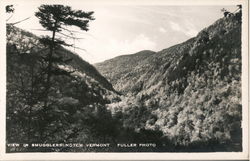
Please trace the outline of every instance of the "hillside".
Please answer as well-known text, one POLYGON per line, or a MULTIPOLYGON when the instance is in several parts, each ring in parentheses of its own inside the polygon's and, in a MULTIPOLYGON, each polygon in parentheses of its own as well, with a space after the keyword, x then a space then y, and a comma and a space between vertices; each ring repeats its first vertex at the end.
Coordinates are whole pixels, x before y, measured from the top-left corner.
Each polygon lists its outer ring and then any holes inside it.
POLYGON ((215 23, 199 32, 197 36, 184 42, 158 52, 145 50, 134 54, 121 56, 96 64, 96 68, 82 59, 77 55, 60 46, 56 46, 52 58, 54 63, 51 69, 51 80, 47 91, 48 65, 48 48, 41 44, 38 36, 13 26, 7 25, 7 85, 6 108, 6 143, 66 143, 80 143, 84 145, 95 143, 110 143, 110 148, 90 147, 39 147, 35 148, 27 147, 6 147, 7 152, 124 152, 183 152, 242 151, 241 126, 242 115, 241 92, 241 14, 237 14, 219 19, 215 23), (121 148, 116 145, 120 143, 130 144, 135 143, 154 143, 154 147, 121 148))
MULTIPOLYGON (((38 52, 42 53, 41 51, 45 52, 49 52, 44 47, 39 41, 39 37, 31 33, 13 26, 9 25, 7 28, 7 40, 8 44, 14 52, 18 52, 22 54, 28 54, 32 52, 38 52)), ((108 90, 113 91, 115 91, 114 90, 111 84, 90 64, 84 60, 75 53, 73 53, 70 51, 64 48, 60 48, 60 53, 55 53, 58 57, 62 57, 65 59, 73 59, 67 63, 73 68, 84 73, 88 76, 91 77, 101 84, 101 86, 102 86, 108 90)))
MULTIPOLYGON (((14 26, 7 26, 7 42, 6 46, 7 50, 7 86, 6 125, 7 123, 6 139, 7 143, 34 143, 55 142, 59 143, 66 142, 98 142, 104 139, 109 139, 114 137, 108 133, 112 133, 114 128, 112 125, 108 127, 102 125, 109 124, 112 120, 110 112, 106 110, 105 105, 120 98, 113 89, 112 85, 91 65, 82 59, 77 55, 62 47, 56 48, 53 59, 58 60, 53 66, 50 87, 46 92, 47 65, 46 56, 48 49, 41 44, 38 36, 21 29, 14 26)), ((21 148, 7 148, 7 152, 26 151, 54 151, 63 150, 60 148, 50 149, 42 148, 32 149, 20 147, 21 148)), ((88 151, 83 148, 82 151, 88 151)))
POLYGON ((194 147, 201 145, 199 150, 209 151, 210 148, 224 151, 236 151, 241 150, 241 121, 242 117, 241 90, 241 15, 237 14, 230 17, 225 17, 218 20, 213 24, 199 32, 197 36, 182 43, 152 54, 145 55, 142 59, 135 59, 134 56, 138 54, 125 56, 126 62, 122 56, 96 64, 96 68, 109 80, 114 83, 113 85, 117 91, 125 94, 120 102, 110 104, 109 108, 113 113, 113 115, 119 115, 123 122, 123 126, 132 128, 139 132, 145 129, 162 132, 164 136, 173 141, 176 145, 194 147), (216 145, 224 145, 219 149, 216 145), (131 67, 127 73, 126 67, 131 67))
POLYGON ((95 64, 96 67, 101 71, 103 76, 104 76, 113 84, 115 89, 121 92, 125 91, 130 90, 131 86, 129 83, 125 84, 124 83, 131 81, 136 80, 139 75, 139 73, 145 72, 141 69, 135 69, 139 64, 150 56, 152 56, 155 52, 147 50, 145 50, 134 54, 128 55, 124 55, 116 57, 113 59, 105 61, 102 63, 95 64), (129 79, 133 78, 133 80, 127 80, 127 78, 129 79), (131 77, 131 74, 133 74, 133 77, 131 77), (133 72, 137 72, 138 73, 133 73, 133 72))

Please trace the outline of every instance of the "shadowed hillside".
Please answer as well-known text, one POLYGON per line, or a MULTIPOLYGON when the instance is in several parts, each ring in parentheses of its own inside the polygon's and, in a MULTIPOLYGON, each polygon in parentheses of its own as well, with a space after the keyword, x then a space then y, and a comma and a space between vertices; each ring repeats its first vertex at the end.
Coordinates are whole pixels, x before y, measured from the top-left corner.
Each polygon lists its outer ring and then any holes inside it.
MULTIPOLYGON (((7 28, 7 36, 8 46, 12 51, 13 52, 21 54, 28 54, 36 52, 39 57, 42 53, 43 55, 48 52, 48 49, 43 46, 39 41, 39 37, 31 33, 13 26, 9 25, 7 28)), ((91 65, 87 62, 81 58, 75 53, 73 53, 70 51, 64 48, 60 47, 59 51, 55 54, 59 57, 63 57, 64 59, 69 60, 67 63, 69 65, 73 68, 82 72, 91 77, 97 81, 105 88, 109 90, 113 91, 113 88, 111 84, 91 65)))
MULTIPOLYGON (((46 54, 49 50, 40 43, 38 37, 14 26, 7 26, 7 100, 6 111, 7 137, 6 139, 7 143, 34 143, 55 142, 59 143, 64 142, 102 142, 104 138, 108 140, 112 138, 112 135, 115 124, 110 123, 113 121, 110 112, 106 110, 105 105, 119 98, 112 86, 94 67, 82 59, 78 56, 62 47, 58 47, 55 51, 54 60, 56 62, 53 67, 51 81, 51 88, 48 92, 48 98, 46 101, 45 93, 47 70, 46 54), (101 126, 106 124, 112 124, 109 126, 101 126), (45 107, 45 101, 48 106, 45 107)), ((32 149, 20 147, 21 148, 8 148, 7 152, 26 151, 53 151, 64 150, 60 148, 51 149, 41 148, 32 149)), ((80 151, 87 151, 85 148, 80 151)))

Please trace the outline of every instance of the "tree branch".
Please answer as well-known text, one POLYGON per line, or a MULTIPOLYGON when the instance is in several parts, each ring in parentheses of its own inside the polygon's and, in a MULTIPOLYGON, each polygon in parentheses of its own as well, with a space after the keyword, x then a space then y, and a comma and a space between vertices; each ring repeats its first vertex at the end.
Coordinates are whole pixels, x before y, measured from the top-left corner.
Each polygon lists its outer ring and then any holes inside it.
POLYGON ((12 18, 14 14, 13 14, 5 21, 7 22, 12 18))
POLYGON ((74 48, 87 52, 87 50, 85 49, 83 49, 79 47, 74 46, 74 48))
POLYGON ((77 39, 86 39, 84 38, 80 38, 72 36, 69 36, 69 35, 58 32, 58 33, 70 38, 77 39))
POLYGON ((30 17, 26 18, 22 20, 12 23, 7 23, 10 25, 15 25, 24 21, 28 20, 30 17))
POLYGON ((86 32, 81 32, 73 30, 70 30, 66 28, 62 27, 61 28, 69 32, 70 33, 75 33, 87 35, 93 38, 96 38, 94 36, 86 32))

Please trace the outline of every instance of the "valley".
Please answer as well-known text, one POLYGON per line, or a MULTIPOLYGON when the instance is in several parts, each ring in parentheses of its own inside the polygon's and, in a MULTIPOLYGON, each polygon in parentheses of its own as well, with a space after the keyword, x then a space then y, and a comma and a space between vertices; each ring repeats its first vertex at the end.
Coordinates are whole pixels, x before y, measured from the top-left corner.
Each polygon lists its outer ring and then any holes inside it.
POLYGON ((7 128, 6 132, 8 144, 17 143, 78 143, 89 145, 110 145, 105 148, 87 146, 72 148, 65 147, 47 148, 40 147, 34 148, 14 147, 7 147, 7 152, 120 152, 187 152, 242 151, 242 132, 241 123, 242 119, 241 86, 242 63, 241 40, 241 15, 235 15, 228 17, 223 17, 199 32, 197 36, 171 47, 157 52, 146 50, 128 55, 124 55, 92 65, 85 61, 75 53, 60 46, 56 46, 51 71, 51 87, 46 89, 46 80, 48 73, 48 57, 49 49, 39 41, 39 37, 31 33, 11 25, 7 25, 7 91, 6 120, 7 128), (141 146, 134 148, 135 144, 141 146))

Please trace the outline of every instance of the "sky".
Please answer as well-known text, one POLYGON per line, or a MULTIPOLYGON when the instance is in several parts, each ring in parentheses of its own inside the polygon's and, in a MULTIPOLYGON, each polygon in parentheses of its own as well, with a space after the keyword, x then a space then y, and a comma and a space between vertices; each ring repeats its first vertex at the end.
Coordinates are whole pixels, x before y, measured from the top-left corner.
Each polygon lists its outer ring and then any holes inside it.
MULTIPOLYGON (((89 23, 89 32, 81 31, 76 28, 71 28, 75 31, 78 31, 75 36, 79 38, 84 38, 73 41, 73 39, 67 39, 66 42, 73 43, 78 47, 85 50, 70 48, 85 60, 91 63, 97 63, 121 55, 133 54, 142 50, 146 50, 159 51, 176 44, 181 43, 197 35, 199 31, 210 25, 223 16, 221 9, 224 8, 230 11, 234 11, 237 7, 233 6, 182 6, 150 5, 84 5, 81 3, 76 4, 66 4, 72 7, 72 9, 79 9, 85 11, 94 11, 95 20, 89 23)), ((17 4, 14 4, 15 12, 12 18, 7 22, 15 22, 30 17, 29 19, 18 24, 16 26, 38 35, 43 35, 47 34, 52 35, 48 32, 43 32, 38 29, 43 29, 38 20, 34 15, 40 5, 37 3, 21 3, 17 4)), ((6 15, 7 19, 10 15, 6 15)))

